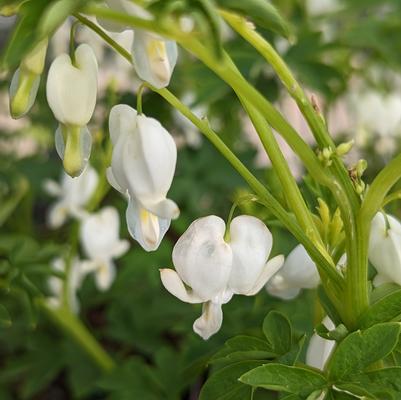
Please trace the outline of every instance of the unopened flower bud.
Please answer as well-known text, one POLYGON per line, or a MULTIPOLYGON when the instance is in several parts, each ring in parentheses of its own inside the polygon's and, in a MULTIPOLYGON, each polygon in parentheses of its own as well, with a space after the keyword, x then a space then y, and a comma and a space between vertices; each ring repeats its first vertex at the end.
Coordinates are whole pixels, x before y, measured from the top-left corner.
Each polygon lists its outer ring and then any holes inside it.
POLYGON ((354 140, 353 139, 347 142, 343 143, 341 143, 338 147, 337 145, 336 151, 337 155, 341 157, 349 153, 349 152, 352 148, 354 144, 354 140))
POLYGON ((36 45, 21 62, 20 66, 15 72, 10 85, 10 112, 13 118, 17 119, 22 117, 30 110, 34 103, 39 86, 41 73, 43 72, 48 40, 46 37, 36 45))

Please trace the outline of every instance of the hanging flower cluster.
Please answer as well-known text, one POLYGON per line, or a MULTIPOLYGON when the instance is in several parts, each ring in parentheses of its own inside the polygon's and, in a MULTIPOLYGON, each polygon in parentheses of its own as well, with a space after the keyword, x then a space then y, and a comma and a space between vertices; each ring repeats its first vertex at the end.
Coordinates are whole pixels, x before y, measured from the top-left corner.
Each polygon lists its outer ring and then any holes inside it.
POLYGON ((168 291, 182 301, 190 303, 203 303, 202 316, 196 320, 193 326, 195 332, 206 340, 220 329, 223 317, 222 310, 222 305, 228 302, 234 294, 255 295, 278 270, 283 264, 283 256, 279 255, 268 261, 273 242, 272 235, 263 222, 253 216, 240 216, 233 219, 226 236, 226 227, 224 222, 221 218, 212 215, 194 221, 176 243, 173 252, 173 262, 176 269, 160 269, 162 282, 168 291))

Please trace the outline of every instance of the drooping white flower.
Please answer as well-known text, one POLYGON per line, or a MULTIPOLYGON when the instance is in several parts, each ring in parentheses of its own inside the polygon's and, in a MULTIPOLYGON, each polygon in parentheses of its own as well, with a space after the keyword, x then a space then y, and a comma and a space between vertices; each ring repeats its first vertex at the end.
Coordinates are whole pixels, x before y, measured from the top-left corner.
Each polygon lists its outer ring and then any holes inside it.
POLYGON ((127 105, 117 105, 112 108, 109 119, 109 127, 113 150, 111 166, 107 171, 108 180, 113 187, 128 197, 129 202, 126 214, 128 228, 131 235, 147 252, 157 249, 172 220, 178 216, 179 210, 176 204, 171 200, 166 198, 167 193, 170 188, 175 171, 177 152, 174 140, 158 121, 142 114, 138 116, 137 111, 127 105))
POLYGON ((83 173, 79 177, 73 178, 63 172, 60 184, 51 180, 46 180, 44 183, 44 188, 49 194, 58 198, 55 204, 50 209, 48 216, 48 223, 50 227, 54 229, 58 228, 65 223, 67 217, 71 216, 81 218, 85 206, 95 192, 98 182, 98 175, 95 169, 94 169, 88 164, 83 173))
POLYGON ((22 61, 19 68, 16 71, 13 76, 10 87, 10 111, 13 118, 18 119, 25 115, 33 106, 38 91, 41 75, 43 71, 48 43, 48 39, 46 38, 38 43, 28 54, 22 61))
POLYGON ((64 285, 67 284, 68 291, 67 298, 68 305, 72 312, 77 313, 79 312, 79 302, 77 296, 77 291, 80 287, 86 274, 82 267, 80 260, 77 257, 72 260, 68 271, 67 271, 65 259, 57 258, 52 261, 52 267, 55 271, 66 275, 65 279, 69 279, 65 283, 61 277, 53 276, 49 278, 48 285, 51 295, 47 300, 48 305, 54 308, 59 308, 63 305, 64 285))
POLYGON ((240 216, 233 219, 230 226, 230 241, 224 239, 226 227, 224 222, 221 218, 212 215, 194 221, 176 243, 173 252, 173 262, 175 269, 161 269, 161 280, 167 290, 182 301, 190 303, 204 303, 201 317, 196 320, 193 326, 194 331, 206 340, 220 329, 223 317, 222 310, 222 305, 228 302, 234 294, 255 295, 277 271, 283 263, 283 256, 279 256, 267 261, 272 247, 272 235, 263 222, 253 216, 240 216))
POLYGON ((178 54, 176 42, 165 39, 158 35, 142 30, 135 30, 132 51, 133 61, 136 72, 140 79, 149 83, 159 89, 168 86, 175 66, 177 61, 178 54))
POLYGON ((384 215, 381 211, 375 215, 372 221, 368 255, 370 261, 378 272, 374 280, 376 286, 386 282, 394 282, 401 286, 401 224, 397 219, 390 215, 384 215))
MULTIPOLYGON (((328 359, 335 346, 336 342, 333 340, 328 340, 321 337, 315 333, 312 336, 310 340, 306 355, 306 363, 311 366, 318 369, 323 370, 328 359)), ((330 331, 336 327, 329 317, 326 316, 323 320, 323 323, 330 331)))
POLYGON ((316 266, 302 245, 297 245, 287 257, 282 268, 280 270, 267 284, 266 289, 270 295, 287 300, 295 298, 299 294, 302 289, 312 289, 317 287, 320 282, 320 278, 316 266))
MULTIPOLYGON (((154 33, 138 29, 135 29, 132 47, 132 54, 134 67, 137 74, 140 79, 158 88, 166 87, 169 83, 176 63, 178 54, 176 42, 164 38, 154 33)), ((127 0, 106 0, 106 5, 113 10, 145 19, 152 19, 153 17, 147 10, 127 0)), ((121 32, 131 27, 102 19, 98 22, 106 29, 113 32, 121 32)))
POLYGON ((60 123, 55 135, 56 148, 59 155, 63 160, 64 169, 70 176, 78 176, 83 170, 89 158, 92 140, 87 125, 92 116, 96 104, 97 88, 97 62, 93 51, 89 45, 83 43, 75 50, 75 60, 72 60, 68 54, 60 54, 53 62, 49 70, 46 89, 47 99, 55 117, 60 123))
POLYGON ((113 259, 121 256, 128 250, 129 246, 128 241, 119 239, 119 215, 116 209, 112 207, 106 207, 96 213, 85 216, 81 225, 80 235, 80 239, 84 252, 89 259, 83 262, 83 269, 87 272, 94 272, 97 286, 100 290, 107 290, 111 285, 114 279, 116 271, 113 259))

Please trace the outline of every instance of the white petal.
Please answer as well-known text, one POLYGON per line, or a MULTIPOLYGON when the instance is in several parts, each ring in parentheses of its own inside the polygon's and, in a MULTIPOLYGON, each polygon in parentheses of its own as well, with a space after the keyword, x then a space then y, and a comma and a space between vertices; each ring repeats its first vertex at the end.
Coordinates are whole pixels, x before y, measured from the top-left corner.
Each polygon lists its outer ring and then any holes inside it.
POLYGON ((267 262, 265 266, 257 280, 254 286, 249 292, 244 294, 251 296, 257 294, 266 284, 277 272, 282 266, 284 262, 284 258, 282 255, 278 255, 267 262))
POLYGON ((120 220, 119 219, 119 215, 116 209, 112 207, 105 207, 98 212, 91 214, 86 218, 83 221, 81 225, 80 234, 81 243, 87 256, 92 259, 96 259, 107 260, 112 258, 115 253, 116 246, 120 246, 119 231, 120 220))
POLYGON ((202 315, 194 322, 193 327, 194 331, 205 340, 207 340, 221 328, 223 317, 222 309, 221 304, 217 304, 212 302, 208 302, 203 304, 202 315))
MULTIPOLYGON (((311 338, 307 351, 306 356, 306 363, 311 366, 319 369, 323 370, 326 363, 336 343, 334 340, 327 340, 321 337, 316 334, 314 334, 311 338)), ((327 317, 323 321, 324 325, 329 329, 334 329, 335 327, 332 321, 327 317)))
POLYGON ((161 218, 168 219, 174 219, 178 218, 180 212, 178 207, 175 202, 169 199, 163 199, 163 200, 155 204, 146 204, 146 208, 152 213, 157 216, 161 218))
POLYGON ((137 122, 137 111, 131 107, 125 104, 119 104, 112 107, 109 117, 109 128, 110 138, 112 143, 114 147, 121 135, 126 135, 131 132, 135 129, 137 122))
POLYGON ((35 101, 40 83, 40 75, 33 75, 18 68, 15 72, 11 81, 9 92, 10 102, 10 112, 13 118, 17 119, 22 117, 28 113, 32 107, 35 101))
POLYGON ((287 257, 285 262, 279 273, 283 278, 288 286, 294 288, 309 289, 316 288, 320 282, 320 278, 316 266, 302 245, 297 245, 287 257))
POLYGON ((89 121, 93 113, 96 101, 97 89, 97 62, 94 54, 91 48, 87 44, 82 44, 77 49, 75 53, 75 66, 73 66, 69 55, 63 54, 57 57, 51 65, 49 70, 46 89, 47 98, 49 105, 58 121, 64 124, 68 124, 78 126, 85 126, 89 121))
POLYGON ((162 283, 165 288, 173 295, 179 299, 184 302, 191 303, 202 303, 204 300, 195 295, 193 292, 187 289, 177 273, 171 269, 160 269, 160 274, 162 283))
POLYGON ((369 246, 369 259, 378 272, 378 274, 382 276, 382 280, 385 279, 401 285, 401 223, 393 217, 388 214, 387 218, 389 225, 389 229, 387 230, 385 218, 382 213, 378 213, 372 221, 371 234, 369 246))
POLYGON ((229 282, 229 286, 236 294, 246 294, 251 291, 254 286, 258 284, 259 280, 272 247, 272 235, 263 222, 257 218, 250 216, 243 215, 233 219, 230 226, 230 244, 233 254, 233 265, 229 282))
POLYGON ((55 196, 60 196, 62 193, 60 185, 56 182, 52 180, 48 179, 46 179, 43 183, 43 185, 42 186, 46 193, 52 196, 57 197, 55 196))
POLYGON ((50 209, 48 215, 48 219, 47 217, 48 224, 52 229, 56 229, 62 226, 65 222, 67 218, 68 214, 68 209, 64 203, 62 202, 56 202, 50 209))
POLYGON ((232 251, 229 245, 224 241, 225 225, 224 221, 220 218, 216 216, 208 216, 197 220, 192 223, 187 230, 179 239, 174 247, 172 256, 174 265, 181 279, 200 297, 206 299, 212 299, 226 289, 231 271, 232 263, 232 251))
POLYGON ((132 198, 130 198, 126 214, 127 226, 130 234, 142 247, 145 251, 154 251, 159 247, 160 243, 168 229, 170 225, 170 219, 162 219, 152 214, 142 207, 132 198))
POLYGON ((104 291, 108 290, 112 284, 115 278, 116 274, 116 269, 114 264, 111 260, 100 263, 95 273, 95 279, 97 286, 99 290, 104 291))
POLYGON ((132 50, 134 66, 139 78, 146 82, 147 82, 159 89, 165 87, 169 84, 177 59, 178 52, 176 43, 173 41, 167 40, 145 31, 139 30, 135 30, 133 45, 132 50))
MULTIPOLYGON (((129 135, 126 140, 124 152, 122 152, 123 160, 123 167, 128 185, 128 190, 131 196, 135 197, 145 208, 148 204, 153 205, 160 202, 165 199, 172 182, 175 170, 177 155, 177 150, 176 145, 171 135, 162 126, 157 120, 141 115, 137 117, 137 127, 134 133, 129 135)), ((117 179, 119 178, 114 174, 117 179)))
POLYGON ((62 190, 65 201, 71 207, 81 208, 82 206, 86 205, 93 195, 97 187, 99 178, 97 173, 95 169, 88 164, 87 166, 79 177, 72 178, 65 173, 62 179, 62 190))
POLYGON ((110 167, 106 169, 106 177, 108 181, 108 182, 114 189, 123 194, 126 194, 126 190, 122 189, 122 188, 119 184, 114 176, 113 172, 111 167, 110 167))

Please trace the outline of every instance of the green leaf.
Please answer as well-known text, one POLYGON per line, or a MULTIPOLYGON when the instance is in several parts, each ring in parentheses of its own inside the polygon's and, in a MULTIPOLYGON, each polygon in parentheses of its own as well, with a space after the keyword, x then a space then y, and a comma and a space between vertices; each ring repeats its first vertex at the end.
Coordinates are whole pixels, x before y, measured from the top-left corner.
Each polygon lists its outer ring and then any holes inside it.
POLYGON ((286 392, 303 396, 307 396, 317 390, 325 388, 327 384, 325 376, 316 370, 310 369, 306 367, 300 367, 288 366, 280 364, 276 364, 272 363, 261 366, 254 369, 241 376, 240 381, 254 387, 262 387, 267 389, 286 392))
POLYGON ((237 362, 243 360, 255 360, 260 359, 264 360, 273 359, 279 356, 272 349, 269 344, 265 341, 256 337, 240 335, 226 341, 224 347, 213 356, 210 362, 219 362, 224 361, 237 362))
POLYGON ((31 0, 24 3, 21 7, 19 13, 19 19, 13 32, 10 40, 6 48, 2 58, 5 67, 12 68, 17 66, 25 54, 27 54, 35 45, 40 39, 36 31, 37 25, 43 11, 48 3, 48 0, 31 0))
POLYGON ((348 334, 349 333, 346 327, 342 324, 338 325, 334 330, 329 331, 325 325, 321 323, 315 329, 317 334, 323 338, 329 340, 333 340, 340 341, 344 339, 348 334))
POLYGON ((12 325, 12 321, 8 311, 3 305, 0 305, 0 328, 6 328, 11 326, 12 325))
POLYGON ((274 6, 266 0, 216 0, 216 2, 221 8, 236 12, 245 17, 248 17, 261 27, 271 30, 287 38, 290 36, 290 30, 289 25, 274 6))
POLYGON ((401 288, 383 297, 375 303, 371 305, 365 313, 360 317, 359 324, 360 328, 367 328, 373 325, 383 322, 387 322, 393 320, 401 315, 401 288))
MULTIPOLYGON (((401 367, 390 367, 377 370, 370 371, 363 374, 355 375, 349 378, 350 382, 348 385, 354 385, 361 389, 361 393, 364 391, 374 394, 376 399, 385 400, 399 399, 401 395, 401 367)), ((357 395, 358 392, 354 391, 357 395)))
POLYGON ((292 346, 292 328, 290 323, 288 319, 282 314, 276 311, 271 311, 264 320, 263 325, 263 332, 272 348, 275 353, 280 354, 284 354, 289 352, 292 346))
POLYGON ((207 380, 200 393, 199 400, 244 400, 251 399, 253 388, 243 384, 238 380, 240 376, 256 367, 260 366, 262 362, 256 361, 244 361, 225 367, 214 374, 207 380))
POLYGON ((353 332, 342 341, 336 349, 329 362, 328 370, 330 379, 336 381, 344 380, 348 376, 364 371, 368 366, 377 361, 382 359, 392 352, 398 341, 400 330, 400 323, 384 323, 375 325, 367 330, 353 332))

